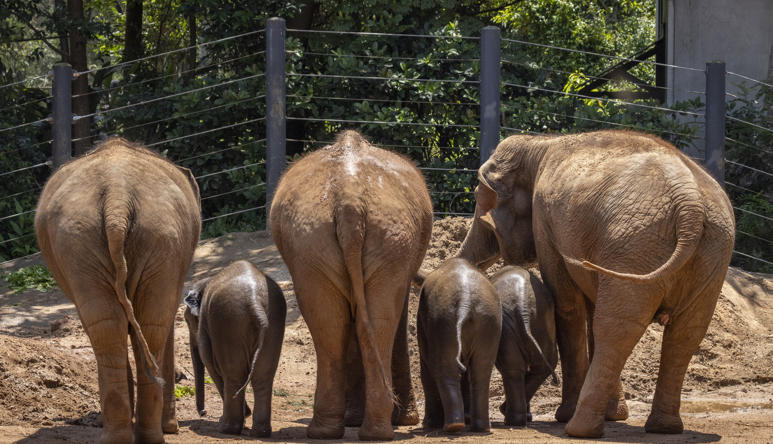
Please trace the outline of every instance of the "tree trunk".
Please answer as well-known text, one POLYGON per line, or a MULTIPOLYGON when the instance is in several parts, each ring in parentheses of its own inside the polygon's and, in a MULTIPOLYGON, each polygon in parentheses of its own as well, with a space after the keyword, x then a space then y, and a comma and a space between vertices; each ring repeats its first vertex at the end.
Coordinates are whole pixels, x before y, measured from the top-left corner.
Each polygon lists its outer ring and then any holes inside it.
POLYGON ((142 0, 127 0, 126 3, 125 43, 122 62, 126 62, 140 58, 144 56, 144 50, 142 34, 143 6, 142 0))
MULTIPOLYGON (((86 38, 82 30, 85 21, 83 0, 68 0, 68 12, 70 20, 69 32, 70 62, 74 71, 79 72, 87 70, 87 63, 86 38)), ((88 75, 84 74, 74 79, 72 83, 72 110, 74 115, 81 116, 89 114, 89 94, 88 75)), ((91 118, 84 118, 75 121, 72 128, 73 148, 73 156, 82 154, 90 149, 92 141, 88 139, 90 132, 91 118)))

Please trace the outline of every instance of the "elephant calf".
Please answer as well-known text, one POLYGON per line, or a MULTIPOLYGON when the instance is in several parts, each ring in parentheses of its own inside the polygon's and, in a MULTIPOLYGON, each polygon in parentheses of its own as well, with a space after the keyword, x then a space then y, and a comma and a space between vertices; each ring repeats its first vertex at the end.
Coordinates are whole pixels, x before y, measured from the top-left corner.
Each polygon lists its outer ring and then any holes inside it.
POLYGON ((204 369, 205 365, 223 400, 223 414, 219 428, 222 433, 241 434, 245 416, 249 414, 244 391, 248 383, 252 383, 254 398, 253 424, 251 432, 252 436, 267 437, 271 435, 270 417, 273 380, 278 364, 285 329, 286 302, 278 285, 249 262, 241 260, 233 263, 213 277, 199 281, 188 292, 184 300, 186 305, 185 318, 189 328, 191 353, 194 368, 196 403, 200 415, 204 415, 204 369))
POLYGON ((457 433, 465 429, 465 405, 469 410, 471 431, 488 431, 490 427, 488 406, 490 377, 497 353, 502 326, 502 313, 499 298, 494 287, 480 271, 464 259, 455 258, 447 261, 425 278, 421 291, 417 319, 417 323, 421 378, 426 400, 424 426, 430 428, 443 427, 444 432, 457 433))
POLYGON ((530 400, 547 376, 552 374, 554 382, 558 382, 554 372, 558 358, 556 345, 555 312, 552 294, 540 279, 523 268, 515 266, 507 266, 500 270, 491 280, 499 295, 502 307, 502 331, 496 363, 497 368, 502 376, 506 399, 500 408, 505 417, 505 425, 516 426, 524 426, 530 418, 530 400))

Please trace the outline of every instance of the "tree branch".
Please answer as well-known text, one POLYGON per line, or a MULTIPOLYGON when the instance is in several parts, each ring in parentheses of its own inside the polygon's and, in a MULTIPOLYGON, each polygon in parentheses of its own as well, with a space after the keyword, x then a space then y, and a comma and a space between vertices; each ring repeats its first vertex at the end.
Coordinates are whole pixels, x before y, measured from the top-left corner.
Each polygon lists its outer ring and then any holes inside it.
MULTIPOLYGON (((68 55, 64 53, 58 48, 48 42, 49 37, 45 36, 30 23, 25 21, 25 25, 30 28, 39 40, 44 42, 47 46, 62 57, 62 58, 67 59, 68 55)), ((57 35, 56 38, 60 38, 57 35)))

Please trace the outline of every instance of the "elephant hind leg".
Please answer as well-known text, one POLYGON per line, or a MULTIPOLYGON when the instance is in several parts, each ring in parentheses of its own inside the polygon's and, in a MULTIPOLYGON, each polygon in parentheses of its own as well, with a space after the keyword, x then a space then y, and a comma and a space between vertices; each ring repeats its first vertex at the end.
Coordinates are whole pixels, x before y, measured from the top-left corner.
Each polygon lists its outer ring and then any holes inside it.
POLYGON ((313 339, 317 361, 317 371, 313 418, 307 430, 307 437, 314 439, 339 439, 344 436, 345 391, 345 355, 352 330, 352 322, 350 308, 346 298, 328 278, 313 268, 296 264, 292 271, 299 307, 313 339))
POLYGON ((701 293, 697 295, 689 309, 682 312, 671 320, 664 330, 658 379, 651 412, 645 425, 645 431, 653 433, 683 433, 683 424, 679 414, 681 391, 685 374, 692 356, 697 349, 707 330, 713 314, 723 281, 717 280, 701 293))
POLYGON ((610 278, 602 278, 599 283, 599 291, 593 321, 594 351, 588 374, 582 388, 575 413, 564 430, 571 436, 589 438, 602 437, 607 405, 616 392, 622 369, 628 357, 646 329, 660 301, 656 296, 658 291, 657 287, 614 281, 610 278))
POLYGON ((90 285, 85 279, 76 282, 73 289, 77 298, 68 295, 75 301, 82 324, 90 340, 97 361, 99 391, 102 416, 102 431, 99 440, 104 443, 132 443, 134 439, 132 428, 132 409, 129 393, 127 341, 128 325, 124 312, 118 302, 106 297, 111 294, 112 290, 102 288, 98 285, 90 285))

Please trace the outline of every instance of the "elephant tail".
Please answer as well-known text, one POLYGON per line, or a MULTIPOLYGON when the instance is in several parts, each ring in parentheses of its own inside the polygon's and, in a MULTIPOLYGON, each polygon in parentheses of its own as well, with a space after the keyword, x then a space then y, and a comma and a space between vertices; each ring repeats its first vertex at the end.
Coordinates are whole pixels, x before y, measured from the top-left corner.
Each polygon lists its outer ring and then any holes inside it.
POLYGON ((336 209, 334 217, 336 235, 343 254, 343 260, 350 281, 352 313, 355 321, 356 330, 363 358, 370 355, 374 356, 381 374, 383 385, 395 403, 396 399, 392 391, 389 376, 392 368, 386 368, 383 359, 379 354, 374 332, 366 306, 364 276, 362 260, 365 238, 365 220, 366 216, 363 207, 349 203, 343 203, 336 209))
POLYGON ((463 298, 459 305, 458 310, 456 328, 457 351, 456 360, 457 366, 460 372, 462 373, 466 372, 466 367, 461 363, 462 345, 462 327, 470 312, 469 300, 463 298))
POLYGON ((264 344, 266 331, 268 330, 269 322, 265 312, 258 307, 257 300, 253 305, 253 313, 258 323, 258 343, 252 358, 249 372, 246 380, 242 386, 234 393, 233 397, 236 398, 247 386, 250 383, 258 357, 264 344))
MULTIPOLYGON (((522 307, 519 306, 519 309, 522 322, 517 323, 521 334, 528 339, 528 343, 532 346, 527 348, 526 352, 528 356, 532 356, 535 354, 539 356, 546 368, 551 369, 552 382, 554 385, 558 385, 559 381, 554 367, 550 363, 544 353, 535 337, 531 333, 529 316, 522 307)), ((530 361, 534 361, 532 357, 530 357, 530 361)))
MULTIPOLYGON (((635 282, 649 282, 661 279, 680 269, 693 255, 702 237, 705 219, 705 211, 703 206, 698 203, 683 203, 677 207, 676 221, 677 239, 675 248, 670 258, 657 269, 646 274, 637 274, 617 272, 592 263, 586 260, 582 261, 582 266, 617 278, 635 282)), ((698 195, 692 202, 700 202, 698 195)))
POLYGON ((123 309, 130 326, 130 333, 141 349, 139 354, 141 365, 150 379, 155 381, 160 385, 164 384, 163 379, 159 377, 159 367, 148 346, 139 324, 134 314, 133 306, 127 295, 126 284, 128 273, 128 268, 124 248, 134 214, 134 210, 131 198, 127 195, 108 191, 105 195, 103 206, 103 219, 109 254, 115 270, 114 280, 112 284, 117 298, 123 309))

